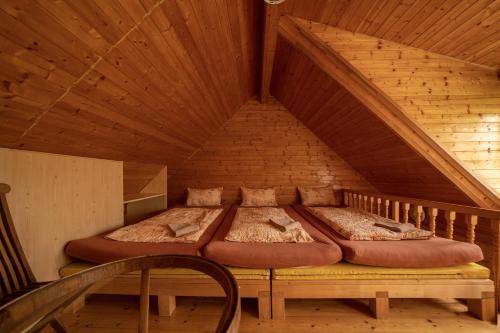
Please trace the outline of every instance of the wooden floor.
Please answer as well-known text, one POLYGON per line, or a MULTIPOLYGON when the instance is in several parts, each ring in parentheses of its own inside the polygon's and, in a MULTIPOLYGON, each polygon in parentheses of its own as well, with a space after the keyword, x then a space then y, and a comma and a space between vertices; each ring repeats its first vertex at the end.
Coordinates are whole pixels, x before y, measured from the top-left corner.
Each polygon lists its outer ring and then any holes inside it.
MULTIPOLYGON (((467 332, 481 333, 486 332, 497 332, 497 325, 479 321, 468 314, 464 305, 454 300, 391 300, 391 319, 376 320, 371 317, 368 311, 367 302, 354 300, 287 300, 287 319, 283 321, 259 321, 257 317, 257 307, 256 300, 244 299, 242 303, 242 317, 239 332, 270 332, 274 333, 287 332, 390 332, 394 333, 429 332, 450 332, 454 333, 467 332)), ((97 295, 91 297, 84 308, 75 314, 66 314, 62 320, 71 332, 97 332, 124 333, 137 332, 138 298, 133 296, 113 296, 97 295)), ((156 301, 152 300, 152 314, 150 320, 150 332, 213 332, 222 309, 223 300, 219 298, 178 298, 178 306, 172 318, 157 316, 156 301)))

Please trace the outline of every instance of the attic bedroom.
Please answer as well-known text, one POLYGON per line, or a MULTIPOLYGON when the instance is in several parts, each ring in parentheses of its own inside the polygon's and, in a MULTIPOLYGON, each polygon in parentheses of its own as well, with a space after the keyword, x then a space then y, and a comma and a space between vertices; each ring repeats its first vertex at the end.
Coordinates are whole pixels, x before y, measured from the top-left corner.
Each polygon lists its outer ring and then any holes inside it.
POLYGON ((1 0, 0 5, 0 260, 0 332, 445 332, 498 332, 500 295, 500 0, 1 0))

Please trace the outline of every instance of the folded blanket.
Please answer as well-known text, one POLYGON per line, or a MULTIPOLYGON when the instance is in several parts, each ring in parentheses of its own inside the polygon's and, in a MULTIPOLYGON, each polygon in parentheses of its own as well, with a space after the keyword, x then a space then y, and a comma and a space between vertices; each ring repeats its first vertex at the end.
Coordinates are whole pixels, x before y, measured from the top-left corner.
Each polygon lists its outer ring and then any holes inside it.
POLYGON ((416 227, 412 224, 408 223, 403 223, 389 222, 379 221, 374 224, 374 225, 378 227, 384 228, 395 232, 408 232, 415 231, 416 227))
POLYGON ((170 223, 172 224, 168 224, 168 226, 173 233, 175 237, 179 237, 184 236, 197 231, 201 229, 200 228, 199 225, 195 224, 183 223, 170 223))
POLYGON ((270 223, 271 218, 275 221, 292 220, 292 218, 287 214, 283 208, 267 207, 250 208, 240 207, 237 211, 233 220, 230 230, 225 238, 226 241, 241 242, 276 243, 307 243, 315 241, 304 229, 300 223, 297 227, 284 232, 279 230, 270 223))
POLYGON ((154 243, 169 242, 194 243, 198 241, 201 236, 208 227, 223 212, 222 208, 213 209, 205 208, 173 208, 163 213, 135 224, 118 229, 105 236, 106 238, 118 241, 133 242, 150 242, 154 243), (175 224, 180 225, 186 224, 191 226, 190 231, 182 235, 176 236, 170 226, 175 224), (193 230, 197 227, 197 231, 193 230))
POLYGON ((272 225, 282 232, 286 232, 297 228, 301 226, 302 225, 298 222, 293 220, 284 219, 286 220, 280 219, 276 219, 272 218, 269 220, 271 224, 272 225))
POLYGON ((317 207, 307 207, 308 211, 328 225, 334 230, 347 239, 352 240, 392 240, 415 239, 428 239, 432 236, 432 232, 415 228, 414 229, 398 232, 392 231, 387 229, 387 225, 398 224, 394 221, 359 209, 351 208, 317 207), (384 224, 385 228, 379 227, 375 225, 377 223, 384 224))

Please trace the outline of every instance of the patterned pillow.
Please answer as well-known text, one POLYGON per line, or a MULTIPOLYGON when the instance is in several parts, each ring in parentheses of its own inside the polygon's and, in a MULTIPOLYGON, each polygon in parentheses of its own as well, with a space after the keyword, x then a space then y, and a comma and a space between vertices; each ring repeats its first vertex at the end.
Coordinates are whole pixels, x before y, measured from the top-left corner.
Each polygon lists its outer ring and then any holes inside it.
POLYGON ((199 189, 191 188, 187 188, 188 193, 186 206, 217 206, 221 205, 221 198, 223 187, 217 187, 219 188, 199 189))
POLYGON ((334 193, 332 186, 314 187, 303 187, 299 186, 298 188, 300 195, 302 204, 305 206, 334 206, 339 204, 336 199, 334 193))
POLYGON ((277 206, 276 196, 274 188, 260 189, 253 189, 241 187, 242 197, 242 202, 241 206, 247 207, 262 206, 277 206))

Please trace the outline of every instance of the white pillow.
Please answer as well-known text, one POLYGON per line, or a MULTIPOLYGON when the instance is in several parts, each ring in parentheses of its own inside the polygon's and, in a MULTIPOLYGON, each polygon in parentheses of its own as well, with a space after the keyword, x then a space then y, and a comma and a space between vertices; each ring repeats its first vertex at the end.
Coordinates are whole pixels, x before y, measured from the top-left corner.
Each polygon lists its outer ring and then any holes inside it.
POLYGON ((217 206, 221 205, 221 198, 223 187, 216 187, 218 188, 201 189, 191 188, 187 188, 188 193, 186 206, 217 206))
POLYGON ((332 186, 312 187, 303 187, 299 186, 298 188, 300 195, 302 204, 306 206, 334 206, 339 204, 336 199, 334 193, 332 186))
POLYGON ((254 189, 243 187, 241 187, 242 198, 242 202, 241 206, 247 207, 264 206, 277 206, 276 195, 274 188, 259 189, 254 189))

